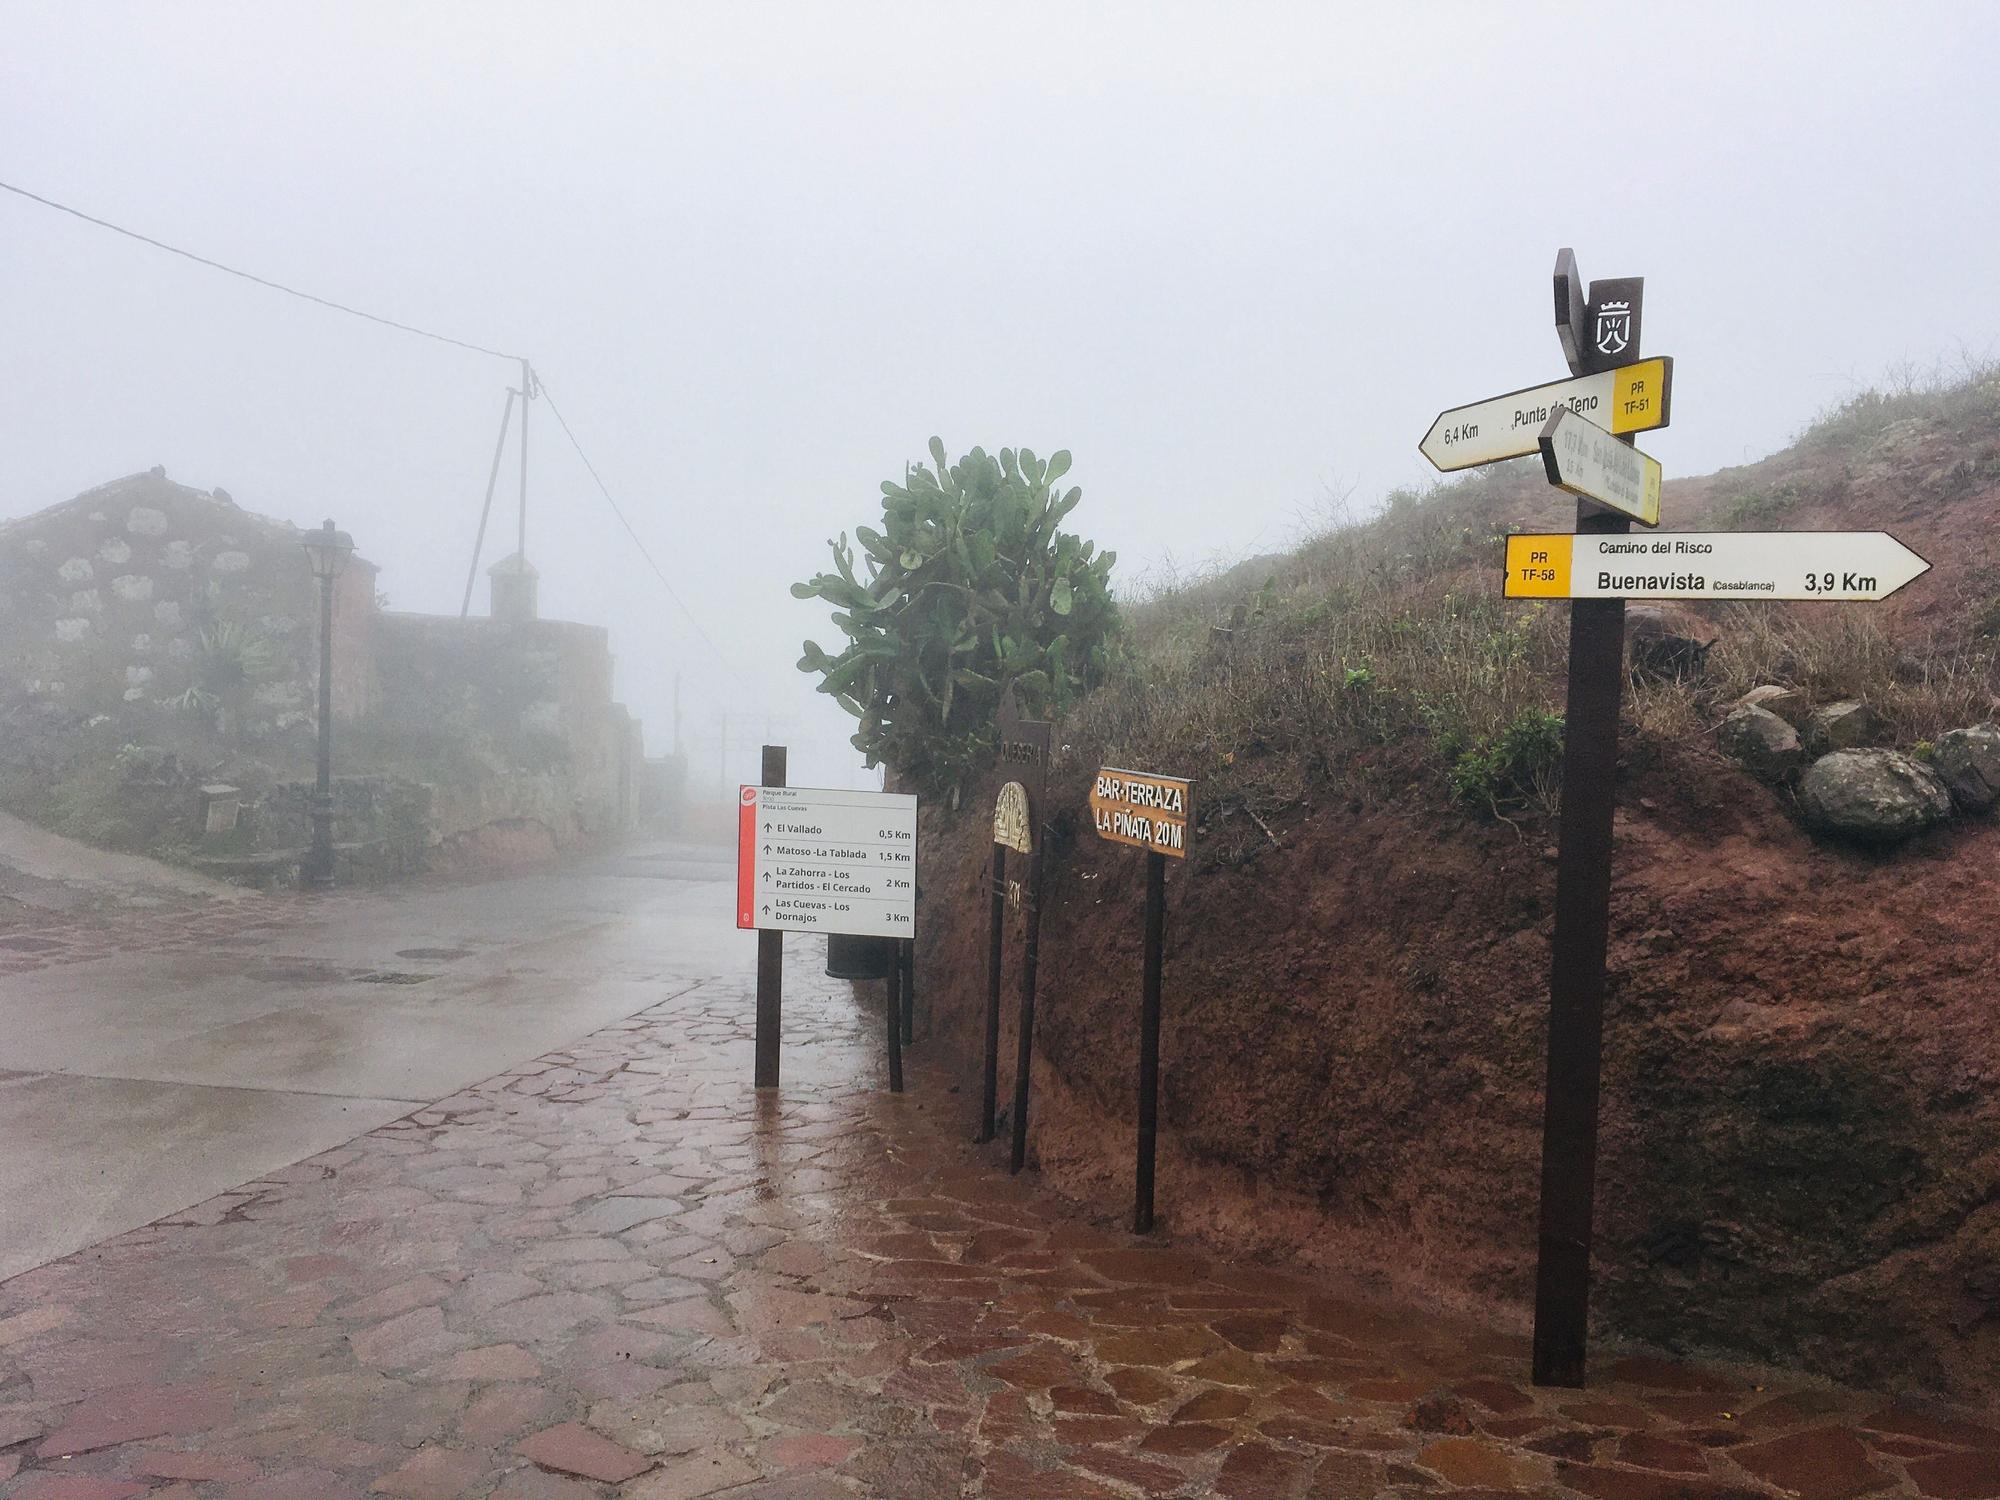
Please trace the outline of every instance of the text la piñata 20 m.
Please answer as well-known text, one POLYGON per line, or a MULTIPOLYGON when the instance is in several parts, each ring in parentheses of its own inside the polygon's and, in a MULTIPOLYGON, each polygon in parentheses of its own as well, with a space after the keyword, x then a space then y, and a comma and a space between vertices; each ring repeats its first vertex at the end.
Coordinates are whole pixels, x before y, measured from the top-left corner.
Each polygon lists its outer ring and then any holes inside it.
POLYGON ((1190 780, 1106 767, 1099 770, 1093 780, 1090 799, 1094 828, 1100 837, 1175 858, 1184 858, 1191 824, 1190 780))

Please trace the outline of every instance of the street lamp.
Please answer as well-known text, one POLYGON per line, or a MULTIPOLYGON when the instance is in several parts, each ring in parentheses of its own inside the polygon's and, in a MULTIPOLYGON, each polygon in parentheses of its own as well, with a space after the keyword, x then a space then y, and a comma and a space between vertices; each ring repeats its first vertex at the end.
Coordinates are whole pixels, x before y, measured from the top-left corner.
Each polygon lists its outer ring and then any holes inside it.
POLYGON ((318 712, 317 790, 311 807, 312 843, 300 872, 303 885, 323 889, 333 885, 334 857, 331 828, 333 809, 331 778, 332 662, 333 585, 353 551, 353 539, 328 519, 320 530, 306 533, 302 541, 314 576, 319 580, 321 613, 318 712))

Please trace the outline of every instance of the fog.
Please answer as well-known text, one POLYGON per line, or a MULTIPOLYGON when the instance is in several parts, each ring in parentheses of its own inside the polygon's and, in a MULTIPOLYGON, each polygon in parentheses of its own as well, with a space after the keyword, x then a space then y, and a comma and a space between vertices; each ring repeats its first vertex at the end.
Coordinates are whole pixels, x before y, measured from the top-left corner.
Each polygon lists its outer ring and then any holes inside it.
MULTIPOLYGON (((1646 442, 1674 476, 1761 457, 1835 402, 1900 366, 1992 356, 2000 330, 1994 198, 1996 26, 1991 6, 502 5, 0 4, 0 179, 268 278, 474 343, 528 356, 694 620, 667 597, 539 401, 531 414, 528 554, 541 570, 543 613, 611 627, 622 696, 646 722, 650 750, 670 749, 677 674, 695 782, 753 777, 760 734, 792 742, 794 782, 858 782, 845 719, 792 665, 804 636, 834 643, 824 606, 787 595, 927 443, 1071 449, 1085 500, 1072 523, 1120 555, 1120 585, 1284 545, 1340 494, 1361 506, 1431 474, 1415 446, 1439 408, 1562 375, 1547 282, 1556 248, 1574 245, 1585 277, 1646 276, 1646 351, 1676 356, 1674 427, 1646 442), (721 766, 716 736, 726 708, 738 750, 721 766)), ((304 525, 330 515, 353 533, 395 607, 456 611, 511 365, 278 295, 0 193, 0 516, 19 516, 147 466, 304 525)), ((514 545, 510 455, 485 561, 514 545)))

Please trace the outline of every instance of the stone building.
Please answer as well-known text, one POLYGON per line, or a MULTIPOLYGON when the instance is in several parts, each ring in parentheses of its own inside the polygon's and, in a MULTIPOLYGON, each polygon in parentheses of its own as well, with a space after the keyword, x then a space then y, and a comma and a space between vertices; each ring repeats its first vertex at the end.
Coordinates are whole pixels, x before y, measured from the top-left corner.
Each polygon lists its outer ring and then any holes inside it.
MULTIPOLYGON (((108 483, 37 514, 0 524, 0 799, 22 812, 97 841, 263 869, 304 840, 305 793, 314 751, 319 598, 296 525, 244 511, 225 493, 176 485, 157 469, 108 483), (240 784, 246 824, 223 840, 199 821, 194 787, 240 784)), ((538 618, 534 567, 513 557, 492 569, 494 615, 462 619, 380 609, 376 566, 357 553, 335 585, 333 693, 341 838, 389 873, 493 847, 542 853, 617 835, 636 823, 644 760, 639 726, 612 696, 612 654, 603 628, 538 618)))

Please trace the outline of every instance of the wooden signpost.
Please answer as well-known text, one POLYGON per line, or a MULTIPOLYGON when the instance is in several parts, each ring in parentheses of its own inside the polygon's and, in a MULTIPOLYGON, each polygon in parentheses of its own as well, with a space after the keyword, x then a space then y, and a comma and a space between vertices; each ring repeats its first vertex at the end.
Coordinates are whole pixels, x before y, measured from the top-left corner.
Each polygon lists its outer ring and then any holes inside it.
MULTIPOLYGON (((761 785, 739 787, 737 926, 758 932, 755 1087, 779 1086, 783 939, 785 931, 893 938, 900 949, 914 931, 917 854, 917 798, 906 794, 787 787, 785 747, 764 746, 761 785)), ((896 984, 892 979, 889 1001, 891 1088, 900 1092, 900 1018, 896 984)))
POLYGON ((1000 1001, 1006 909, 1020 897, 1026 907, 1011 1134, 1010 1172, 1021 1172, 1025 1161, 1043 881, 1045 832, 1042 821, 1052 730, 1050 722, 1021 719, 1011 683, 1003 691, 996 719, 999 761, 1004 781, 996 802, 991 875, 987 1011, 979 1142, 991 1141, 996 1128, 1000 1001), (1026 889, 1008 882, 1007 853, 1010 849, 1028 858, 1026 889))
POLYGON ((1101 838, 1147 851, 1142 978, 1137 1148, 1135 1171, 1134 1233, 1149 1233, 1154 1226, 1161 1000, 1164 939, 1166 859, 1185 857, 1192 820, 1191 781, 1107 767, 1096 772, 1089 797, 1094 828, 1101 838))
POLYGON ((1445 472, 1540 451, 1550 482, 1578 497, 1575 533, 1508 538, 1504 596, 1572 600, 1550 994, 1532 1374, 1538 1385, 1579 1386, 1585 1370, 1620 701, 1624 679, 1624 615, 1626 598, 1870 600, 1885 598, 1926 571, 1930 564, 1884 533, 1724 533, 1631 535, 1631 521, 1658 525, 1661 466, 1630 448, 1635 433, 1667 426, 1671 408, 1672 361, 1640 359, 1643 278, 1592 282, 1586 298, 1571 250, 1561 250, 1554 271, 1554 309, 1558 336, 1572 378, 1446 412, 1435 421, 1420 447, 1445 472))

